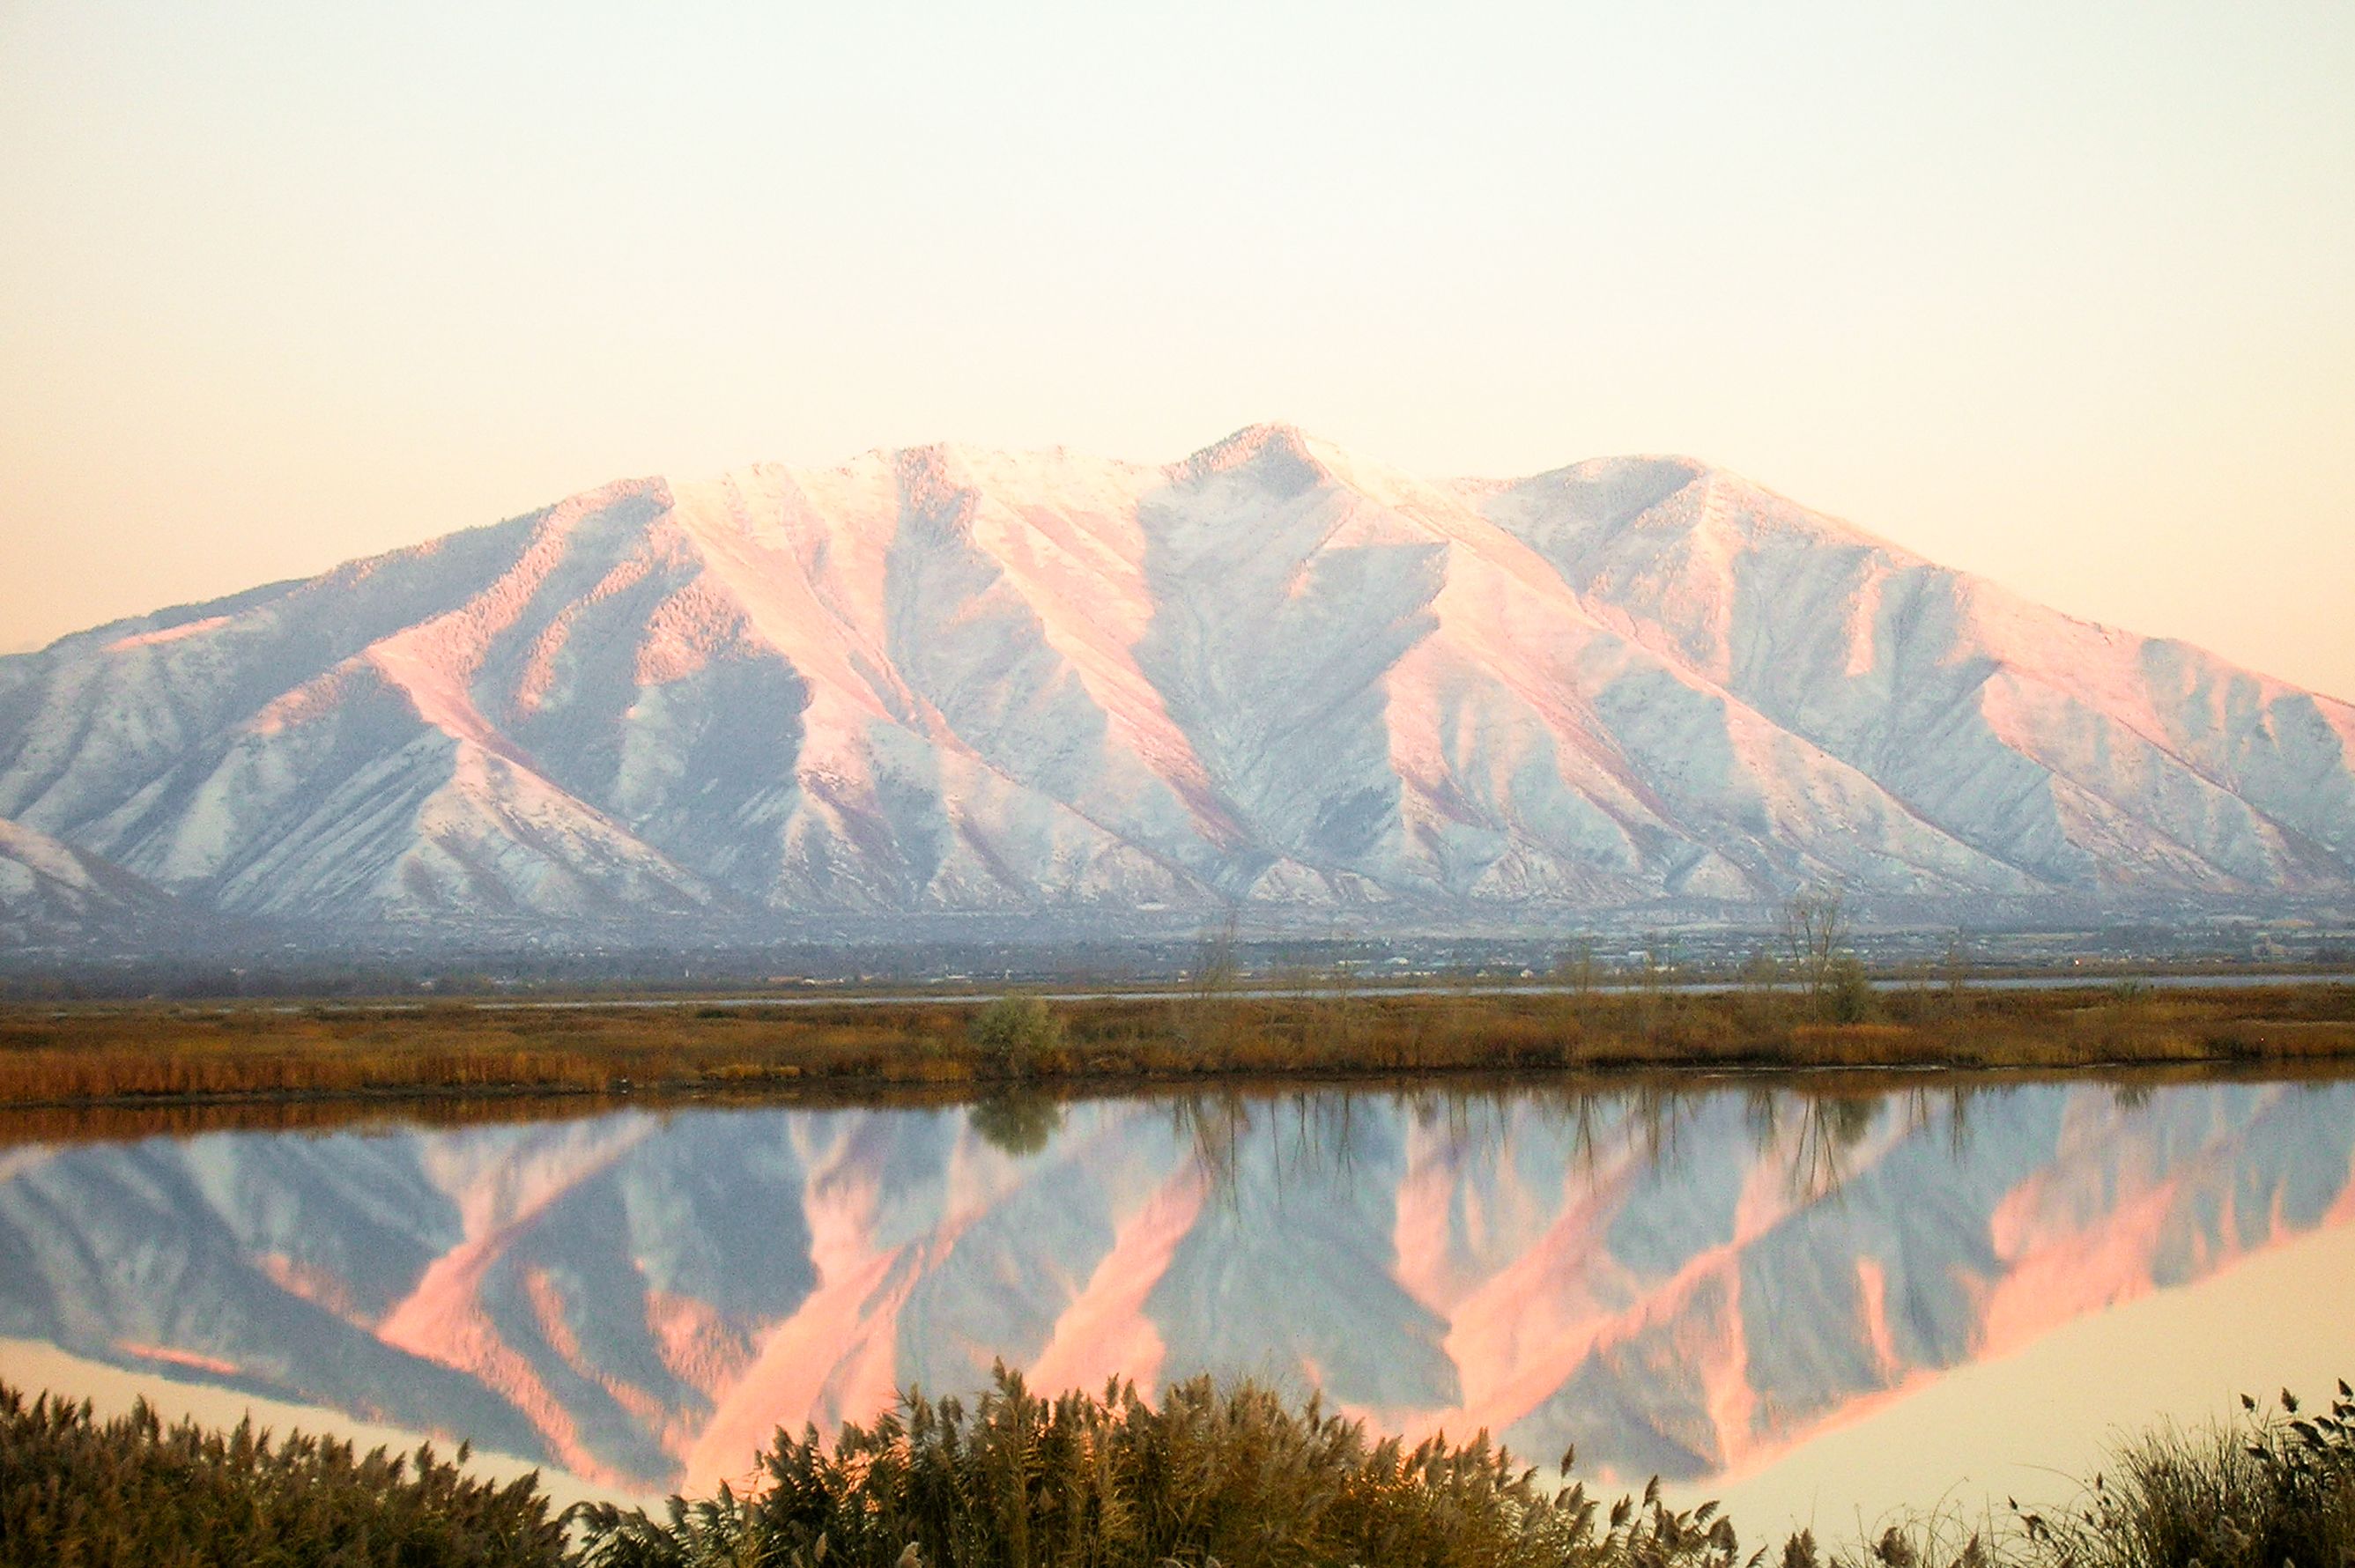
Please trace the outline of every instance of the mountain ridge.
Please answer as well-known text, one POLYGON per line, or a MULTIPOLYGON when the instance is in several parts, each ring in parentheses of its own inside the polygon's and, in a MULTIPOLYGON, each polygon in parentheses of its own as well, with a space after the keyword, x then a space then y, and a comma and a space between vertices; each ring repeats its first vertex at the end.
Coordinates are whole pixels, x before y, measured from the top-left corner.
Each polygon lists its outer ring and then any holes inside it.
POLYGON ((101 859, 0 817, 0 938, 20 948, 102 943, 139 946, 181 915, 171 895, 101 859))
POLYGON ((1073 1102, 1022 1134, 979 1106, 621 1109, 574 1121, 23 1145, 0 1169, 0 1329, 109 1362, 447 1434, 633 1490, 712 1486, 783 1429, 874 1419, 906 1387, 967 1394, 1000 1358, 1041 1390, 1252 1373, 1406 1437, 1487 1429, 1521 1454, 1578 1453, 1611 1485, 1739 1477, 1879 1403, 2136 1301, 2355 1221, 2355 1083, 2245 1081, 2168 1084, 2144 1094, 2083 1078, 1954 1093, 1806 1097, 1781 1087, 1477 1095, 1443 1111, 1402 1094, 1333 1093, 1273 1100, 1073 1102))
POLYGON ((529 514, 229 597, 112 622, 0 662, 0 814, 144 879, 194 909, 348 927, 384 920, 746 929, 812 916, 1217 908, 1231 902, 1384 916, 1689 901, 1760 904, 1827 881, 1870 898, 2162 901, 2355 891, 2355 709, 2191 648, 2061 614, 1687 456, 1591 459, 1518 480, 1418 479, 1281 424, 1259 424, 1165 465, 943 444, 868 453, 827 469, 755 464, 705 480, 620 479, 529 514))

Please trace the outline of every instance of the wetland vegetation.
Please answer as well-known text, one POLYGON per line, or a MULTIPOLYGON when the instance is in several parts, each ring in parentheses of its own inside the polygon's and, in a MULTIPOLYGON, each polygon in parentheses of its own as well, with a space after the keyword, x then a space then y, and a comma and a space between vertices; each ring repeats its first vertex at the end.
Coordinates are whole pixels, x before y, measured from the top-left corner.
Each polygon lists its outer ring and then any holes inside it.
POLYGON ((495 1486, 432 1452, 361 1454, 333 1439, 164 1424, 146 1406, 104 1422, 81 1406, 0 1388, 0 1563, 97 1567, 314 1563, 410 1568, 1156 1568, 1370 1564, 1516 1568, 2272 1568, 2355 1561, 2355 1405, 2343 1381, 2325 1409, 2303 1412, 2292 1394, 2223 1428, 2153 1431, 2126 1441, 2065 1507, 1971 1519, 1947 1508, 1897 1517, 1855 1541, 1825 1545, 1807 1533, 1753 1546, 1712 1503, 1678 1511, 1652 1488, 1610 1501, 1572 1478, 1576 1455, 1563 1455, 1558 1487, 1479 1434, 1467 1444, 1435 1437, 1411 1447, 1311 1402, 1298 1408, 1253 1385, 1187 1381, 1150 1406, 1127 1384, 1041 1398, 1005 1371, 973 1405, 910 1392, 897 1410, 831 1439, 779 1431, 750 1489, 672 1500, 661 1515, 597 1504, 555 1512, 531 1477, 495 1486))
POLYGON ((1872 990, 1838 973, 1819 988, 1767 976, 1711 993, 1678 990, 1663 979, 1610 987, 1572 970, 1558 987, 1521 993, 1367 988, 1336 976, 1298 976, 1261 991, 1221 981, 1156 997, 1112 993, 1078 999, 918 1000, 635 1008, 594 1004, 506 1007, 471 1003, 286 1006, 89 1005, 0 1011, 0 1106, 153 1104, 329 1097, 591 1095, 981 1086, 1283 1076, 1326 1078, 1479 1071, 1894 1067, 2073 1068, 2094 1065, 2286 1061, 2355 1057, 2355 986, 2320 984, 2155 989, 2132 984, 2011 990, 1927 983, 1872 990))

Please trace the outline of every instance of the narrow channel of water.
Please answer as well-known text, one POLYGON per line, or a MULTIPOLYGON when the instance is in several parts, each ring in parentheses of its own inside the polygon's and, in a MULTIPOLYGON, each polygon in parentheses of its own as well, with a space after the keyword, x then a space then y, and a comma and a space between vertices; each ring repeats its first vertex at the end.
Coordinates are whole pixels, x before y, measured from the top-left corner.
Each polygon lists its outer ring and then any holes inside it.
POLYGON ((1575 1443, 1582 1470, 1626 1486, 1658 1473, 1686 1496, 1729 1493, 1753 1532, 2002 1490, 2009 1467, 2079 1464, 2108 1427, 2220 1412, 2241 1392, 2355 1371, 2355 1080, 2019 1081, 1843 1076, 1832 1092, 1773 1081, 1327 1090, 903 1108, 657 1108, 475 1126, 224 1133, 0 1146, 0 1378, 19 1382, 146 1378, 214 1416, 247 1397, 395 1431, 435 1432, 566 1471, 586 1489, 636 1495, 742 1476, 774 1428, 871 1417, 911 1382, 938 1393, 977 1389, 999 1359, 1047 1389, 1242 1373, 1306 1391, 1406 1435, 1487 1428, 1540 1464, 1575 1443))

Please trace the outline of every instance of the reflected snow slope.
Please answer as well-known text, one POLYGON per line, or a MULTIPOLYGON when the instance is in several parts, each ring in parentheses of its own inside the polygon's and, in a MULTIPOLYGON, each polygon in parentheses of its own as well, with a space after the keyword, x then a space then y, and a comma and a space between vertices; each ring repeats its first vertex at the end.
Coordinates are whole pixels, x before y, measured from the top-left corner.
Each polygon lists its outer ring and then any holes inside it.
MULTIPOLYGON (((1377 1093, 858 1110, 689 1110, 456 1130, 244 1135, 8 1149, 0 1160, 0 1336, 536 1456, 611 1488, 640 1491, 740 1475, 775 1428, 870 1417, 911 1382, 937 1393, 975 1389, 998 1358, 1053 1389, 1129 1376, 1148 1388, 1202 1371, 1269 1377, 1408 1434, 1485 1426, 1543 1462, 1575 1442, 1583 1469, 1697 1481, 1745 1472, 1865 1412, 2142 1295, 2190 1282, 2298 1234, 2355 1219, 2355 1083, 2215 1083, 2135 1088, 2084 1083, 1814 1097, 1784 1087, 1377 1093)), ((2345 1282, 2316 1281, 2318 1311, 2345 1282)))

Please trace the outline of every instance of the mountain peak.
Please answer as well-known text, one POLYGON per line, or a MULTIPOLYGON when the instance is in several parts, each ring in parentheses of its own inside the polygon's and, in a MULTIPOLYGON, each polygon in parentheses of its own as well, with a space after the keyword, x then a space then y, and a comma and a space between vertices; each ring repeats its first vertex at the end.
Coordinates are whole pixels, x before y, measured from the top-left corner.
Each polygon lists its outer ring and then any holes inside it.
POLYGON ((1891 899, 2346 896, 2355 882, 2355 709, 2240 671, 2199 651, 2085 628, 1926 561, 1859 549, 1859 533, 1690 457, 1604 458, 1503 484, 1433 484, 1267 421, 1164 466, 941 443, 875 453, 826 470, 762 464, 707 482, 606 485, 536 514, 282 586, 88 633, 0 666, 0 811, 141 878, 197 911, 336 925, 388 918, 556 925, 692 919, 699 941, 721 922, 986 913, 1095 920, 1152 908, 1178 920, 1237 899, 1313 911, 1389 909, 1400 919, 1676 901, 1771 901, 1817 880, 1891 899))
POLYGON ((1250 424, 1189 455, 1177 466, 1201 476, 1257 466, 1305 471, 1318 480, 1330 475, 1331 467, 1327 459, 1337 452, 1327 444, 1316 442, 1296 426, 1277 421, 1250 424))

